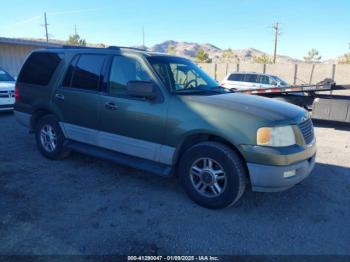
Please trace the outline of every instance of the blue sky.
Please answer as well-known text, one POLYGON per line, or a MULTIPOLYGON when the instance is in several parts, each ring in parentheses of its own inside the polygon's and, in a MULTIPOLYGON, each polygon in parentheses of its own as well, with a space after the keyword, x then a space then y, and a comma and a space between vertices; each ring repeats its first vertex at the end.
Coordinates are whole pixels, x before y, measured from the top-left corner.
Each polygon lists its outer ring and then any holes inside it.
POLYGON ((272 25, 278 20, 281 24, 281 33, 278 53, 295 57, 301 58, 312 48, 317 48, 324 59, 337 57, 349 51, 350 33, 350 0, 320 0, 316 1, 308 0, 180 0, 173 1, 155 0, 129 0, 125 1, 101 0, 97 1, 87 0, 38 0, 28 1, 12 0, 1 2, 0 36, 9 37, 44 37, 43 18, 43 13, 47 11, 50 37, 57 39, 67 39, 74 31, 74 25, 77 25, 78 33, 89 42, 129 46, 142 44, 142 27, 145 27, 146 44, 148 46, 168 40, 172 40, 205 43, 211 43, 221 48, 229 48, 238 49, 252 47, 266 52, 271 53, 273 48, 273 36, 272 25))

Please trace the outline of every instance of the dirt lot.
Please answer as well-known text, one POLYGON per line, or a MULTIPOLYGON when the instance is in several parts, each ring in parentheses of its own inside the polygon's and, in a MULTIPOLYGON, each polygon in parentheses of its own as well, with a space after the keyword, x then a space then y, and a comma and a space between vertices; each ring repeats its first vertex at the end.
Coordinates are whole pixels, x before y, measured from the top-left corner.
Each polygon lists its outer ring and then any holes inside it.
POLYGON ((50 161, 43 158, 36 149, 34 137, 16 123, 12 114, 0 114, 0 254, 176 254, 350 254, 350 129, 345 128, 317 127, 318 151, 317 164, 311 176, 291 190, 279 193, 255 193, 248 191, 236 207, 218 211, 207 210, 192 203, 183 192, 174 178, 162 178, 78 154, 74 154, 65 161, 50 161))

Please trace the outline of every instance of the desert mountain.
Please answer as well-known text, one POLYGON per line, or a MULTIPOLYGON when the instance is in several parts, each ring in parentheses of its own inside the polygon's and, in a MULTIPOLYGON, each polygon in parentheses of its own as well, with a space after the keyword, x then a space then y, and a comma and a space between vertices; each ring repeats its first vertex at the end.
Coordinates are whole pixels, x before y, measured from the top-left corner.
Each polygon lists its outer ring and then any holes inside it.
MULTIPOLYGON (((167 53, 170 47, 176 55, 185 56, 185 57, 194 58, 199 50, 202 49, 206 52, 213 61, 214 62, 221 62, 224 50, 211 44, 201 44, 189 42, 179 42, 171 40, 152 46, 147 49, 154 52, 167 53)), ((249 48, 245 49, 232 50, 236 58, 232 59, 232 63, 233 62, 237 61, 237 56, 240 62, 252 62, 255 57, 259 57, 263 55, 271 56, 271 55, 259 50, 253 48, 249 48)), ((292 58, 293 57, 279 55, 277 58, 277 62, 282 63, 296 63, 301 62, 300 60, 292 58)))

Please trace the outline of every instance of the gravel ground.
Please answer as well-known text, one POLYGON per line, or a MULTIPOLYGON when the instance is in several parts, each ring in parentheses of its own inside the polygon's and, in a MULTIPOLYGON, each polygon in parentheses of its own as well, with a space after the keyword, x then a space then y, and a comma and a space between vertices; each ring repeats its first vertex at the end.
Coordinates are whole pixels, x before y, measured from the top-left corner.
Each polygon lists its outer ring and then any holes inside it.
POLYGON ((350 128, 338 129, 326 126, 316 128, 318 148, 317 164, 311 176, 300 184, 288 191, 277 193, 255 193, 247 191, 240 202, 234 207, 217 211, 202 208, 190 201, 174 178, 162 178, 93 158, 78 154, 74 154, 64 161, 50 161, 42 157, 36 148, 33 135, 28 134, 27 130, 17 124, 12 114, 0 114, 0 254, 167 254, 345 254, 350 254, 350 128))

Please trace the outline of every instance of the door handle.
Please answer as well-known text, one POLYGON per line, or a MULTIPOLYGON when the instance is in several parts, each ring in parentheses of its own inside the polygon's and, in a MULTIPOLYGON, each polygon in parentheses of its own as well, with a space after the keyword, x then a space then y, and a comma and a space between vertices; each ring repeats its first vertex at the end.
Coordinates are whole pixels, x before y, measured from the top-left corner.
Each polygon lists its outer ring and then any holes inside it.
POLYGON ((110 110, 117 110, 118 108, 119 107, 115 104, 111 102, 106 102, 105 105, 106 108, 110 110))
POLYGON ((63 94, 57 94, 59 93, 55 94, 55 99, 60 100, 62 100, 62 102, 65 98, 63 94))

